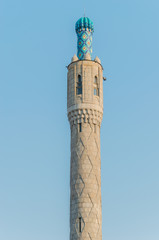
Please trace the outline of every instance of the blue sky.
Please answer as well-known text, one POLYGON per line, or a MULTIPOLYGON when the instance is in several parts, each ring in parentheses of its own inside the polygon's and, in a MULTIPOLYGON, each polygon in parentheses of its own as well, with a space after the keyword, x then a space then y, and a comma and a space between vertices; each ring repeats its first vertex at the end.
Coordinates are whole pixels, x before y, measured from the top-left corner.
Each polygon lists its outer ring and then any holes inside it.
POLYGON ((103 239, 114 240, 159 240, 159 113, 159 4, 158 0, 131 0, 92 1, 88 0, 74 1, 29 0, 25 1, 15 0, 0 0, 0 7, 0 132, 0 239, 7 240, 36 240, 69 239, 69 178, 70 156, 70 132, 66 108, 66 81, 67 71, 66 67, 70 62, 71 58, 76 52, 76 44, 75 23, 83 14, 86 8, 86 14, 94 22, 95 30, 93 38, 93 59, 96 55, 101 59, 104 70, 104 76, 108 78, 104 85, 104 114, 101 131, 102 188, 103 226, 103 239))

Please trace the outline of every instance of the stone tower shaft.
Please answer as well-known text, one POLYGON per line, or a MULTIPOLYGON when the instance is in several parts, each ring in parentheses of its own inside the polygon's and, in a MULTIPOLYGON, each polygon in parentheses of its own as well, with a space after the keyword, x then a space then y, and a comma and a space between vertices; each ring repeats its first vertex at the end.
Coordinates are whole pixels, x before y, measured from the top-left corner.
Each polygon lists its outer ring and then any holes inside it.
POLYGON ((100 147, 100 129, 103 113, 103 69, 98 58, 91 60, 88 52, 81 61, 75 55, 72 59, 72 61, 68 67, 67 86, 67 112, 71 130, 71 157, 70 180, 70 240, 102 240, 102 220, 101 197, 101 170, 100 147))

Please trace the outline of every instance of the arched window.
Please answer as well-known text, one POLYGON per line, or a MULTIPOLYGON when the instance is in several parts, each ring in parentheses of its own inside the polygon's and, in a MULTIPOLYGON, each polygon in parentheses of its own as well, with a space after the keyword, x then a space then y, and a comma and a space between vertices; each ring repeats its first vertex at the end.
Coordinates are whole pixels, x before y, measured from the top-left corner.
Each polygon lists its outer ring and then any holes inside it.
POLYGON ((97 76, 95 76, 94 79, 94 84, 97 84, 97 76))
POLYGON ((76 84, 76 94, 78 95, 82 94, 82 79, 81 75, 78 75, 77 81, 76 84))
POLYGON ((96 75, 94 78, 94 95, 99 96, 99 92, 98 79, 96 75))

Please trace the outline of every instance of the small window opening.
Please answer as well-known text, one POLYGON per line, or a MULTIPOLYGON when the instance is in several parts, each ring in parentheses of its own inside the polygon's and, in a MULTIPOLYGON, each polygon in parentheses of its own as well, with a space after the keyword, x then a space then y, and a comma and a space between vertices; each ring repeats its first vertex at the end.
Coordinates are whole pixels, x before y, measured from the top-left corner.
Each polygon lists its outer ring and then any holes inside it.
POLYGON ((79 231, 81 234, 82 230, 81 221, 81 217, 79 217, 79 231))
POLYGON ((99 92, 98 79, 96 75, 94 78, 94 95, 99 96, 99 92))
POLYGON ((94 88, 94 95, 97 95, 97 90, 98 89, 94 88))
POLYGON ((78 95, 82 94, 82 79, 81 75, 78 75, 76 86, 76 94, 78 95))
POLYGON ((95 84, 97 84, 97 76, 95 76, 94 81, 95 84))
POLYGON ((82 123, 79 123, 79 132, 82 132, 82 123))

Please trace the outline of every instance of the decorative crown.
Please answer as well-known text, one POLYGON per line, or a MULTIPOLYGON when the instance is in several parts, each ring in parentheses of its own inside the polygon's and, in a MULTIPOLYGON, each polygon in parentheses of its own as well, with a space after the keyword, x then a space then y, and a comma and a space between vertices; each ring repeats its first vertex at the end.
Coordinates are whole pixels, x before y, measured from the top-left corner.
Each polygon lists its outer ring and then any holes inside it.
POLYGON ((94 32, 94 25, 92 21, 87 17, 83 17, 79 19, 76 23, 75 27, 76 33, 82 30, 87 30, 93 32, 94 32))

